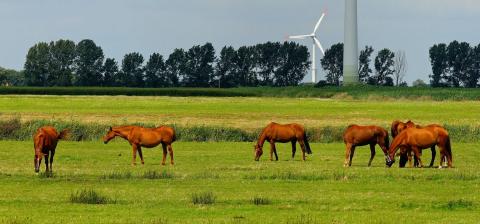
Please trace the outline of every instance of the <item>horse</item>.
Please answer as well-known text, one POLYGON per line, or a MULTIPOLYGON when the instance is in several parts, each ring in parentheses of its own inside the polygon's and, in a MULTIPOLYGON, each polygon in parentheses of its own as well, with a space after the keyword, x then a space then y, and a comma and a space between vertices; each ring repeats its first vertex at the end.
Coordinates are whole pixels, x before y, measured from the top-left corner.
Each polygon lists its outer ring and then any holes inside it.
POLYGON ((33 137, 35 154, 34 157, 34 164, 35 172, 38 173, 40 168, 42 157, 45 157, 46 173, 53 172, 52 166, 56 148, 57 144, 60 139, 64 140, 68 137, 69 131, 68 129, 64 129, 59 134, 54 127, 49 126, 45 126, 37 129, 37 130, 33 137))
MULTIPOLYGON (((419 125, 415 125, 411 120, 404 122, 406 123, 396 120, 392 122, 391 128, 391 132, 392 138, 394 138, 401 132, 407 128, 412 127, 422 128, 420 127, 423 127, 419 125)), ((400 151, 400 159, 399 163, 400 167, 404 167, 408 159, 411 168, 412 166, 412 152, 410 149, 406 148, 402 148, 400 151)), ((435 146, 431 146, 431 155, 432 155, 429 167, 433 167, 434 161, 435 161, 436 153, 435 146)), ((414 156, 414 167, 418 166, 418 162, 417 157, 414 156)), ((436 124, 431 124, 434 125, 438 125, 436 124)))
POLYGON ((107 133, 103 138, 104 143, 106 144, 112 139, 118 136, 128 141, 132 147, 133 156, 132 161, 132 166, 136 166, 136 156, 138 151, 141 161, 142 166, 144 162, 142 151, 142 147, 151 148, 155 147, 160 144, 162 144, 163 154, 162 163, 160 164, 165 165, 167 153, 167 148, 170 155, 170 160, 171 165, 174 165, 174 161, 172 144, 176 139, 175 131, 173 128, 166 126, 162 126, 155 128, 146 128, 139 126, 120 126, 116 127, 110 127, 107 133))
POLYGON ((263 154, 263 145, 266 140, 270 143, 270 160, 273 161, 273 154, 274 152, 276 161, 278 161, 278 157, 275 145, 275 142, 279 142, 284 143, 291 142, 292 146, 292 159, 294 158, 296 150, 296 142, 298 141, 301 147, 302 153, 302 158, 304 162, 306 158, 304 153, 312 154, 312 153, 305 130, 303 126, 295 123, 282 125, 277 123, 272 122, 266 126, 261 133, 257 142, 254 146, 254 156, 255 161, 259 161, 260 156, 263 154))
POLYGON ((442 168, 442 163, 446 157, 448 167, 452 167, 452 153, 450 140, 448 132, 446 129, 439 125, 430 125, 421 128, 413 127, 408 128, 399 133, 395 138, 390 146, 388 158, 386 160, 386 164, 389 168, 394 162, 394 155, 398 148, 407 148, 413 151, 418 160, 419 167, 423 167, 420 150, 431 147, 437 145, 440 149, 441 157, 440 164, 439 168, 442 168))
POLYGON ((388 131, 382 127, 376 126, 369 126, 349 125, 343 134, 343 139, 346 146, 346 152, 344 164, 344 167, 347 167, 351 166, 353 157, 354 156, 355 148, 358 146, 370 145, 371 155, 368 166, 371 166, 372 161, 375 155, 375 145, 379 145, 384 153, 385 157, 387 157, 387 148, 389 144, 389 138, 388 131))

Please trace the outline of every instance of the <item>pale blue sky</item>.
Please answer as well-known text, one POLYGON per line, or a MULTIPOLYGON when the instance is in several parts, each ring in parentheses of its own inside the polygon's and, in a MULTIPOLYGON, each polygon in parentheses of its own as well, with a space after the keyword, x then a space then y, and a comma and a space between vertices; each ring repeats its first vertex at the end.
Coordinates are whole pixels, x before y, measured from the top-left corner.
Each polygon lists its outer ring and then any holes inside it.
MULTIPOLYGON (((135 51, 142 53, 146 59, 152 52, 159 52, 166 57, 175 48, 188 48, 194 45, 209 42, 213 43, 218 52, 223 45, 231 45, 236 47, 270 41, 283 41, 286 35, 310 33, 322 10, 327 9, 328 14, 318 32, 322 44, 327 48, 335 43, 343 41, 343 0, 200 0, 61 0, 1 0, 0 8, 0 66, 17 69, 22 69, 28 48, 40 41, 50 41, 62 38, 77 41, 88 38, 93 40, 102 47, 106 56, 115 58, 120 62, 124 54, 135 51)), ((437 42, 449 42, 455 39, 477 45, 480 41, 480 1, 472 0, 358 0, 359 46, 371 45, 377 50, 385 47, 394 50, 404 50, 407 56, 408 68, 406 80, 410 83, 417 78, 428 80, 428 75, 431 71, 428 56, 428 48, 437 42)), ((310 42, 299 42, 307 45, 310 49, 310 42)))

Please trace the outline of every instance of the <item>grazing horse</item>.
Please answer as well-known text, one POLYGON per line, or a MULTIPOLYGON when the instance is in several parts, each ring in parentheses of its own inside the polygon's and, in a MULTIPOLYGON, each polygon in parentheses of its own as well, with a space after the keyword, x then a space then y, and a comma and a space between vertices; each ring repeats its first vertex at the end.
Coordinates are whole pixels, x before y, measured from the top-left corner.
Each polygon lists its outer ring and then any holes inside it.
POLYGON ((389 155, 386 161, 386 165, 390 167, 394 162, 394 157, 396 152, 398 148, 407 148, 413 151, 419 162, 419 167, 423 166, 421 159, 421 155, 420 150, 431 147, 437 145, 440 149, 441 157, 440 164, 439 168, 442 168, 442 163, 446 157, 448 167, 452 167, 452 156, 451 145, 449 135, 446 129, 439 125, 430 125, 422 128, 412 127, 406 129, 398 134, 393 141, 389 149, 389 155))
POLYGON ((64 129, 59 134, 54 127, 48 126, 43 126, 45 127, 38 128, 34 136, 34 151, 35 149, 34 164, 35 172, 38 173, 40 168, 42 157, 45 157, 46 172, 53 172, 52 167, 54 155, 58 140, 62 139, 63 140, 67 138, 69 131, 68 129, 64 129))
POLYGON ((166 165, 165 164, 167 153, 167 148, 170 155, 170 162, 172 166, 174 163, 172 144, 176 139, 175 131, 173 128, 166 126, 162 126, 155 128, 146 128, 138 126, 120 126, 118 127, 110 127, 108 132, 103 138, 104 143, 106 144, 112 139, 118 136, 128 141, 132 147, 133 156, 132 161, 132 165, 135 166, 136 164, 136 156, 138 151, 141 160, 142 166, 144 163, 144 161, 141 147, 151 148, 155 147, 160 144, 162 144, 163 154, 162 165, 166 165))
MULTIPOLYGON (((396 120, 392 122, 391 128, 391 132, 392 138, 394 138, 401 132, 407 128, 412 127, 422 128, 421 127, 423 126, 416 125, 411 121, 410 120, 406 122, 405 123, 397 120, 396 120)), ((401 148, 400 153, 400 159, 399 163, 400 167, 404 167, 408 159, 408 161, 410 165, 408 166, 412 167, 412 152, 410 149, 406 148, 401 148)), ((434 161, 435 161, 436 153, 435 146, 431 146, 431 159, 429 167, 433 167, 434 161)), ((414 167, 418 166, 418 162, 417 157, 414 156, 414 167)), ((433 124, 431 125, 435 125, 437 124, 433 124)), ((439 126, 441 125, 436 125, 439 126)))
POLYGON ((302 158, 305 162, 305 152, 312 155, 312 152, 310 148, 305 130, 303 126, 295 123, 282 125, 277 123, 272 122, 263 129, 260 135, 256 145, 254 147, 255 161, 258 161, 260 157, 263 153, 263 145, 265 141, 269 142, 271 147, 270 150, 270 160, 273 161, 273 152, 275 155, 276 161, 278 161, 278 157, 277 152, 275 146, 275 142, 280 142, 282 143, 291 142, 292 146, 292 159, 294 158, 296 150, 296 142, 298 141, 301 147, 302 153, 302 158))
POLYGON ((371 155, 368 166, 371 166, 372 161, 375 155, 375 145, 378 144, 383 151, 386 158, 387 158, 387 148, 389 144, 389 140, 388 131, 381 127, 377 126, 369 126, 349 125, 343 135, 343 139, 346 146, 346 154, 344 163, 344 167, 348 167, 351 166, 356 146, 370 145, 371 155))

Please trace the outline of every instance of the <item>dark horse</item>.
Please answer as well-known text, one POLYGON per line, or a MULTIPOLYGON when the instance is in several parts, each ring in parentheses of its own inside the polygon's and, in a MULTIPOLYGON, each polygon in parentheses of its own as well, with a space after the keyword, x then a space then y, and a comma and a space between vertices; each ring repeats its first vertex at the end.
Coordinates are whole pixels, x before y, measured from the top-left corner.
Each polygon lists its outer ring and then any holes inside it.
POLYGON ((343 135, 343 139, 346 146, 346 152, 344 164, 344 167, 348 167, 351 166, 356 146, 370 145, 371 155, 368 166, 371 166, 372 161, 375 155, 375 145, 378 144, 383 151, 386 158, 387 158, 387 148, 389 144, 389 140, 388 131, 381 127, 377 126, 369 126, 349 125, 343 135))
MULTIPOLYGON (((414 122, 410 121, 404 122, 406 123, 396 120, 392 122, 391 129, 391 134, 394 139, 400 132, 401 132, 407 128, 411 127, 415 127, 419 128, 423 127, 419 125, 415 125, 414 122)), ((411 149, 405 148, 401 148, 400 153, 400 157, 399 166, 404 168, 407 161, 408 160, 411 168, 412 166, 412 153, 411 149)), ((435 146, 431 146, 431 159, 429 167, 433 167, 434 162, 436 155, 436 153, 435 146)), ((416 156, 414 156, 414 167, 417 167, 419 164, 416 156)), ((431 124, 434 125, 439 126, 441 125, 431 124)))
POLYGON ((393 141, 389 149, 389 155, 386 161, 386 165, 390 167, 394 162, 394 157, 396 152, 398 148, 407 148, 413 151, 419 162, 419 167, 423 166, 421 159, 421 150, 427 148, 437 145, 440 149, 441 157, 440 164, 439 168, 442 168, 442 163, 446 158, 448 165, 448 167, 452 167, 452 153, 450 140, 449 135, 446 129, 438 125, 431 125, 421 128, 411 127, 404 130, 397 135, 393 141))
POLYGON ((52 167, 54 155, 58 140, 66 138, 70 130, 65 129, 58 133, 54 127, 48 126, 43 126, 45 127, 38 128, 34 137, 34 151, 35 149, 34 164, 35 172, 39 172, 42 157, 45 157, 46 172, 52 172, 52 167), (50 154, 50 160, 48 159, 50 154))
POLYGON ((273 161, 273 152, 275 155, 276 161, 278 161, 278 157, 277 152, 275 146, 275 142, 279 142, 283 143, 290 142, 292 143, 292 159, 294 158, 296 150, 296 142, 298 141, 301 147, 302 153, 302 158, 305 162, 305 152, 312 155, 312 152, 310 148, 305 130, 303 126, 295 123, 282 125, 272 122, 266 126, 263 130, 260 135, 257 143, 254 147, 255 161, 258 161, 260 157, 263 153, 263 145, 265 141, 269 142, 271 147, 270 152, 270 160, 273 161))
POLYGON ((133 157, 132 161, 132 165, 136 165, 136 156, 138 151, 142 164, 144 164, 144 161, 141 147, 151 148, 155 147, 160 144, 162 144, 163 152, 162 165, 166 165, 165 164, 167 153, 167 148, 170 155, 171 163, 173 166, 174 162, 172 144, 176 139, 175 132, 173 128, 166 126, 162 126, 155 128, 146 128, 138 126, 120 126, 118 127, 110 127, 109 131, 103 138, 104 143, 106 144, 112 139, 118 136, 128 141, 132 147, 133 157))

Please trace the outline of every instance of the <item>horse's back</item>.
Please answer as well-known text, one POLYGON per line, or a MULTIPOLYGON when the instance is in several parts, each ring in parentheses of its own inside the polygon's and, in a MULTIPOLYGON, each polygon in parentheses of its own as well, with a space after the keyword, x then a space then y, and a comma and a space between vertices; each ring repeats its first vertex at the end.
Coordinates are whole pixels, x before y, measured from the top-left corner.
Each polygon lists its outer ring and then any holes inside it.
POLYGON ((264 128, 263 133, 270 138, 280 142, 286 142, 303 138, 304 134, 304 127, 301 125, 296 123, 284 124, 280 124, 273 122, 271 122, 264 128))
POLYGON ((345 131, 344 130, 343 138, 345 143, 359 144, 360 145, 364 144, 368 144, 374 141, 375 141, 377 136, 384 137, 386 137, 383 135, 388 135, 388 133, 384 128, 377 126, 372 125, 368 126, 353 125, 349 125, 345 131))

